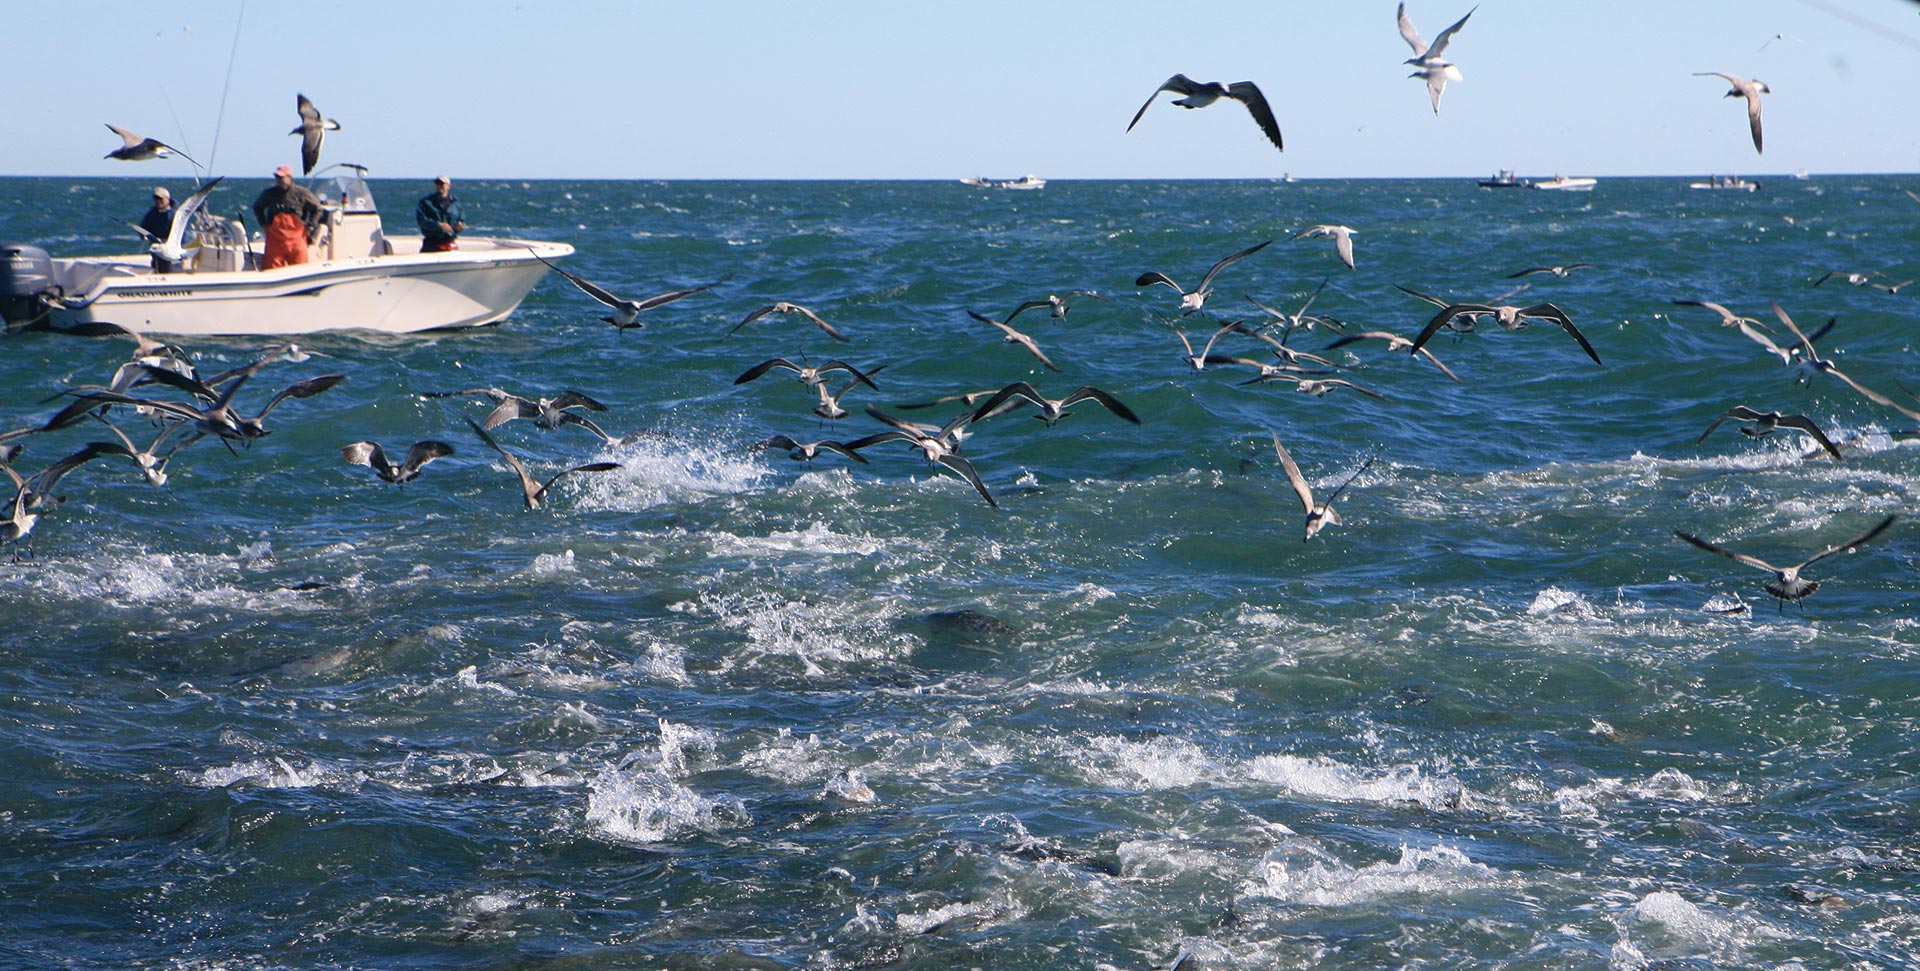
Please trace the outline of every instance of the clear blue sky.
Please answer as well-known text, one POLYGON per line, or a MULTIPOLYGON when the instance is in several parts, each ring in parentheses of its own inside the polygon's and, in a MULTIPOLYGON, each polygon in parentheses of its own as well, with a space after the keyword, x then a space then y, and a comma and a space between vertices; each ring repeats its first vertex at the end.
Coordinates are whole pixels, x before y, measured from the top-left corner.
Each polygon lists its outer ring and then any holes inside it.
MULTIPOLYGON (((148 4, 119 0, 62 0, 6 5, 7 110, 0 112, 0 174, 186 176, 185 163, 102 161, 119 142, 102 124, 110 121, 209 158, 219 174, 263 178, 276 163, 298 163, 294 99, 302 91, 346 127, 329 136, 322 160, 363 162, 379 176, 570 178, 945 178, 1033 173, 1052 178, 1473 176, 1507 166, 1528 174, 1586 175, 1920 171, 1920 5, 1908 0, 1485 0, 1447 52, 1464 73, 1434 117, 1421 81, 1408 79, 1391 0, 1215 0, 1202 4, 1034 0, 665 3, 648 0, 246 3, 229 89, 226 84, 240 0, 148 4), (1127 120, 1159 83, 1178 71, 1200 80, 1255 80, 1271 100, 1289 146, 1276 154, 1236 103, 1189 112, 1160 102, 1127 134, 1127 120), (1768 82, 1765 156, 1754 155, 1741 101, 1721 99, 1726 85, 1693 71, 1723 71, 1768 82)), ((1471 0, 1410 0, 1410 17, 1429 39, 1471 7, 1471 0)))

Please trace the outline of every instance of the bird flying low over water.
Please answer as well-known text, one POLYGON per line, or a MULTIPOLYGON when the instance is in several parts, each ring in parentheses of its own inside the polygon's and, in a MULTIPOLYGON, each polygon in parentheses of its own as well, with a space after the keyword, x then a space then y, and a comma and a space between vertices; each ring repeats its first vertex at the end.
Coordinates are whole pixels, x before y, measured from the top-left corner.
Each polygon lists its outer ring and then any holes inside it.
POLYGON ((1283 149, 1282 134, 1268 102, 1258 87, 1252 81, 1242 81, 1226 84, 1219 82, 1196 82, 1181 74, 1176 74, 1163 83, 1140 108, 1127 127, 1129 133, 1160 92, 1173 92, 1182 96, 1174 100, 1173 104, 1189 109, 1201 108, 1212 104, 1224 96, 1244 104, 1269 141, 1278 149, 1283 149))
POLYGON ((777 434, 753 445, 751 450, 758 451, 770 448, 776 448, 786 450, 790 459, 797 461, 811 461, 818 457, 822 451, 831 451, 864 464, 869 464, 867 459, 860 455, 847 443, 830 440, 803 443, 783 434, 777 434))
POLYGON ((423 440, 412 445, 400 463, 395 463, 389 459, 379 444, 369 441, 354 442, 344 447, 341 452, 343 460, 349 464, 362 465, 372 468, 383 482, 403 484, 417 478, 423 466, 435 459, 455 454, 452 446, 439 441, 423 440))
POLYGON ((525 508, 529 510, 538 510, 548 494, 553 484, 566 475, 583 472, 602 472, 620 469, 622 464, 613 462, 597 462, 580 465, 565 469, 548 478, 544 484, 535 481, 518 458, 507 451, 479 424, 467 418, 467 423, 486 444, 499 453, 518 477, 522 488, 525 508))
POLYGON ((1004 320, 1009 323, 1020 314, 1031 309, 1047 308, 1052 319, 1064 319, 1070 308, 1068 300, 1084 297, 1105 300, 1098 292, 1085 290, 1073 290, 1064 295, 1049 294, 1046 298, 1026 301, 1015 308, 1004 320))
MULTIPOLYGON (((1884 394, 1864 386, 1841 371, 1831 359, 1824 357, 1818 352, 1813 343, 1824 331, 1818 331, 1812 336, 1803 333, 1777 302, 1769 302, 1775 315, 1795 337, 1798 345, 1795 351, 1783 351, 1776 346, 1775 350, 1788 362, 1796 353, 1801 359, 1798 366, 1810 372, 1830 374, 1873 402, 1894 409, 1910 419, 1920 420, 1920 412, 1899 404, 1884 394)), ((1743 328, 1756 341, 1763 340, 1756 332, 1743 328)))
POLYGON ((1763 586, 1767 592, 1780 600, 1783 609, 1786 602, 1797 602, 1812 594, 1820 585, 1820 581, 1803 578, 1800 571, 1833 554, 1852 551, 1877 537, 1894 523, 1897 517, 1891 514, 1872 529, 1848 542, 1827 548, 1803 561, 1788 567, 1778 567, 1756 557, 1731 551, 1680 530, 1674 530, 1676 536, 1699 548, 1773 574, 1773 578, 1763 586))
POLYGON ((198 163, 178 150, 155 139, 142 136, 109 123, 105 126, 123 139, 123 146, 108 153, 103 157, 128 161, 140 161, 177 156, 197 166, 198 163))
POLYGON ((1450 379, 1458 383, 1464 383, 1454 372, 1445 365, 1428 349, 1423 347, 1415 349, 1411 339, 1390 332, 1369 330, 1343 336, 1326 346, 1328 351, 1363 340, 1381 340, 1387 342, 1389 352, 1407 351, 1425 357, 1450 379))
POLYGON ((621 331, 628 329, 642 329, 645 325, 636 319, 642 312, 712 288, 730 279, 732 275, 713 282, 685 289, 666 292, 640 301, 627 300, 551 263, 536 252, 535 256, 586 294, 613 310, 613 314, 599 318, 621 331))
POLYGON ((1741 97, 1746 100, 1752 140, 1758 154, 1763 152, 1761 113, 1761 94, 1771 94, 1770 88, 1763 82, 1756 80, 1748 80, 1722 72, 1694 72, 1696 76, 1717 76, 1729 82, 1733 86, 1724 97, 1741 97))
POLYGON ((1743 405, 1737 405, 1730 409, 1710 424, 1697 440, 1697 444, 1705 441, 1708 436, 1724 422, 1731 419, 1754 423, 1742 427, 1741 432, 1750 437, 1762 437, 1781 427, 1798 430, 1810 436, 1837 461, 1844 461, 1837 447, 1810 418, 1804 415, 1787 415, 1777 411, 1760 412, 1743 405))
POLYGON ((970 462, 958 454, 956 445, 959 429, 971 420, 971 412, 962 412, 937 431, 896 418, 870 406, 866 410, 869 415, 893 428, 843 444, 849 449, 855 450, 890 441, 902 441, 920 450, 928 462, 939 464, 962 476, 990 506, 997 508, 997 503, 970 462))
POLYGON ((839 359, 830 360, 817 367, 795 363, 784 358, 773 358, 754 365, 736 379, 733 384, 739 385, 756 379, 775 367, 795 371, 801 383, 810 386, 820 385, 827 375, 835 371, 845 371, 854 376, 854 383, 862 383, 877 390, 869 375, 878 373, 881 368, 877 367, 869 372, 863 373, 854 366, 839 359))
POLYGON ((806 307, 786 301, 778 301, 772 304, 762 307, 751 312, 728 332, 729 336, 751 323, 770 314, 777 313, 783 315, 798 313, 813 323, 826 333, 837 340, 846 341, 850 340, 839 330, 806 307))
POLYGON ((1003 343, 1020 345, 1024 347, 1048 369, 1058 372, 1062 370, 1050 360, 1031 337, 1001 321, 996 320, 969 309, 967 313, 974 319, 994 326, 1004 332, 1003 343))
POLYGON ((1185 290, 1170 277, 1157 271, 1149 271, 1136 278, 1136 285, 1141 287, 1163 284, 1181 294, 1181 308, 1183 315, 1193 313, 1201 309, 1213 291, 1211 284, 1213 279, 1222 269, 1254 253, 1271 244, 1274 240, 1270 239, 1223 258, 1212 266, 1203 277, 1198 287, 1191 291, 1185 290))
POLYGON ((605 405, 577 391, 564 390, 552 398, 531 399, 497 388, 471 388, 455 391, 422 393, 421 397, 429 399, 462 396, 486 397, 497 404, 482 423, 482 428, 491 429, 515 419, 532 419, 537 427, 547 430, 555 430, 570 424, 579 425, 605 441, 610 441, 610 436, 594 422, 571 411, 578 408, 605 414, 609 410, 605 405))
POLYGON ((1544 266, 1531 267, 1509 275, 1506 279, 1516 279, 1535 274, 1548 273, 1558 278, 1566 278, 1573 269, 1590 267, 1591 264, 1579 262, 1564 265, 1544 266))
POLYGON ((1397 26, 1402 37, 1413 50, 1414 56, 1403 63, 1415 66, 1415 71, 1408 76, 1426 79, 1434 114, 1439 112, 1441 98, 1447 81, 1462 81, 1463 77, 1456 66, 1443 58, 1444 52, 1454 34, 1464 26, 1477 7, 1440 33, 1430 45, 1423 39, 1406 14, 1405 3, 1400 3, 1397 14, 1397 26))
POLYGON ((1576 340, 1585 352, 1598 364, 1602 363, 1596 352, 1566 314, 1551 303, 1544 302, 1527 307, 1466 303, 1445 305, 1423 329, 1411 344, 1411 353, 1417 353, 1435 333, 1459 316, 1471 314, 1492 315, 1503 329, 1512 330, 1525 329, 1533 318, 1552 320, 1576 340))
POLYGON ((1289 481, 1303 503, 1306 519, 1303 542, 1310 540, 1326 525, 1339 525, 1342 521, 1332 504, 1347 487, 1374 462, 1374 457, 1369 457, 1365 463, 1338 486, 1324 501, 1316 502, 1308 483, 1295 462, 1275 432, 1270 432, 1277 453, 1289 481))
POLYGON ((302 135, 302 151, 303 174, 311 175, 317 164, 325 131, 340 130, 341 126, 336 120, 324 117, 304 94, 297 94, 296 106, 301 121, 288 135, 302 135))
POLYGON ((1067 408, 1081 401, 1090 400, 1097 402, 1119 417, 1135 424, 1140 424, 1140 420, 1129 408, 1108 392, 1089 386, 1082 386, 1061 399, 1047 399, 1030 383, 1022 381, 1008 385, 988 399, 973 412, 972 421, 978 422, 995 413, 1004 402, 1016 396, 1038 406, 1041 412, 1031 417, 1044 421, 1050 427, 1068 416, 1067 408))
POLYGON ((1309 227, 1293 235, 1290 239, 1295 240, 1318 236, 1330 236, 1334 239, 1336 252, 1339 257, 1350 269, 1355 268, 1351 235, 1358 231, 1343 225, 1322 224, 1309 227))
POLYGON ((170 263, 176 264, 184 260, 188 253, 183 241, 195 214, 204 205, 209 195, 220 183, 224 177, 216 177, 188 197, 173 213, 167 238, 153 243, 150 249, 153 254, 170 263))

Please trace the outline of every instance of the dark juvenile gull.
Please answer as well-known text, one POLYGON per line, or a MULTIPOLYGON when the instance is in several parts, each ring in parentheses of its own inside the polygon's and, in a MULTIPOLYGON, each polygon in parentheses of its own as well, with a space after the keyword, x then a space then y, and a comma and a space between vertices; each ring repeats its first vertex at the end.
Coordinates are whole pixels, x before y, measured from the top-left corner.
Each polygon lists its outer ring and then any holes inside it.
POLYGON ((1446 82, 1464 80, 1456 65, 1444 59, 1443 54, 1453 35, 1463 27, 1477 7, 1440 33, 1431 44, 1426 43, 1406 15, 1405 4, 1400 3, 1397 14, 1397 26, 1402 38, 1412 48, 1414 56, 1402 62, 1416 67, 1410 77, 1420 77, 1426 80, 1434 113, 1438 113, 1446 82))
POLYGON ((1769 87, 1763 82, 1756 80, 1748 80, 1723 72, 1694 72, 1696 76, 1718 76, 1733 85, 1724 97, 1741 97, 1747 101, 1747 111, 1752 139, 1757 154, 1762 153, 1761 94, 1771 94, 1769 87))
POLYGON ((1844 461, 1837 447, 1809 417, 1804 415, 1789 415, 1776 411, 1760 412, 1743 405, 1736 405, 1711 423, 1697 440, 1697 444, 1705 441, 1708 436, 1723 423, 1730 419, 1753 423, 1739 429, 1749 437, 1761 437, 1781 428, 1786 428, 1798 430, 1810 436, 1837 461, 1844 461))
POLYGON ((413 443, 402 461, 397 464, 390 460, 379 444, 369 441, 355 442, 344 447, 341 452, 343 460, 349 464, 362 465, 372 468, 383 482, 403 484, 417 478, 423 466, 435 459, 455 454, 452 446, 439 441, 424 440, 413 443))
POLYGON ((627 329, 642 329, 645 325, 637 320, 639 313, 713 288, 731 277, 684 289, 671 291, 637 301, 621 298, 581 277, 561 268, 535 253, 535 257, 568 280, 580 290, 612 310, 613 314, 599 318, 623 332, 627 329))
POLYGON ((1274 446, 1290 483, 1302 502, 1306 516, 1303 542, 1310 540, 1326 525, 1339 525, 1342 521, 1332 504, 1347 487, 1374 462, 1374 457, 1369 457, 1363 465, 1349 476, 1322 501, 1316 502, 1310 486, 1292 457, 1282 443, 1276 432, 1270 432, 1274 446))
POLYGON ((772 304, 754 310, 727 332, 729 336, 749 324, 770 314, 800 314, 833 338, 843 341, 850 340, 839 330, 806 307, 786 301, 778 301, 772 304))
POLYGON ((324 117, 304 94, 297 94, 296 108, 301 121, 288 135, 302 135, 301 151, 303 164, 303 174, 310 175, 317 164, 325 131, 340 130, 341 126, 336 120, 324 117))
POLYGON ((1800 575, 1802 570, 1833 554, 1851 551, 1874 539, 1893 524, 1897 516, 1889 515, 1877 525, 1861 535, 1845 543, 1829 547, 1798 563, 1787 567, 1779 567, 1753 556, 1734 552, 1679 530, 1674 531, 1676 536, 1699 548, 1773 574, 1773 578, 1764 585, 1767 592, 1780 600, 1783 609, 1786 602, 1797 602, 1812 594, 1820 585, 1820 581, 1808 579, 1800 575))
POLYGON ((1157 271, 1149 271, 1136 278, 1136 285, 1141 287, 1163 284, 1181 294, 1180 306, 1183 314, 1191 314, 1201 309, 1212 292, 1212 280, 1222 269, 1254 253, 1271 244, 1273 240, 1269 239, 1219 260, 1206 273, 1197 287, 1191 291, 1185 290, 1170 277, 1157 271))
POLYGON ((110 152, 103 157, 128 161, 139 161, 177 156, 197 166, 196 162, 182 152, 155 139, 142 136, 109 123, 105 126, 122 138, 124 143, 122 147, 110 152))
POLYGON ((467 418, 467 423, 486 444, 501 455, 518 477, 523 491, 523 500, 526 510, 538 510, 555 482, 569 474, 585 472, 602 472, 616 470, 622 467, 618 462, 595 462, 564 469, 547 479, 545 483, 540 483, 533 479, 519 459, 507 451, 479 424, 467 418))
POLYGON ((1219 82, 1196 82, 1182 74, 1176 74, 1163 83, 1143 104, 1126 129, 1130 132, 1159 93, 1170 92, 1182 95, 1172 103, 1187 109, 1201 108, 1212 104, 1223 97, 1238 101, 1245 105, 1267 139, 1278 149, 1283 149, 1282 134, 1268 102, 1258 87, 1252 81, 1242 81, 1226 84, 1219 82))

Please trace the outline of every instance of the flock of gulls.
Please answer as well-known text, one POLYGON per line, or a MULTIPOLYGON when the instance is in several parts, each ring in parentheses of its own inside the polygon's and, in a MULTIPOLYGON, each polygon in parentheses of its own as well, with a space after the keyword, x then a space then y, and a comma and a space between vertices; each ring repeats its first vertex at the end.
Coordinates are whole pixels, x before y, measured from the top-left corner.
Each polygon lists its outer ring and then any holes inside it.
MULTIPOLYGON (((239 405, 239 395, 267 366, 308 359, 294 344, 271 351, 244 367, 205 376, 185 349, 108 323, 74 328, 81 333, 130 338, 134 354, 102 383, 68 387, 57 412, 24 427, 0 432, 0 465, 15 487, 0 523, 0 544, 31 557, 34 526, 64 498, 56 491, 65 477, 95 461, 125 463, 156 488, 166 485, 168 465, 187 447, 209 437, 230 449, 249 446, 269 434, 265 419, 282 402, 319 395, 347 378, 332 373, 291 382, 250 412, 239 405), (70 428, 101 429, 111 441, 95 440, 30 474, 15 471, 27 440, 70 428), (126 425, 143 421, 142 448, 126 425)), ((1291 314, 1247 296, 1260 315, 1221 319, 1207 310, 1218 278, 1276 241, 1267 238, 1211 263, 1190 290, 1167 272, 1147 269, 1133 280, 1143 296, 1162 285, 1179 297, 1162 318, 1180 342, 1180 360, 1194 371, 1246 368, 1244 385, 1280 384, 1314 397, 1345 390, 1385 401, 1390 396, 1341 376, 1348 368, 1326 354, 1370 341, 1431 364, 1446 380, 1462 381, 1428 346, 1438 334, 1467 334, 1486 321, 1512 332, 1549 320, 1599 366, 1603 359, 1569 314, 1551 301, 1508 303, 1532 282, 1486 300, 1452 300, 1398 287, 1434 309, 1413 335, 1356 327, 1330 315, 1308 313, 1326 283, 1291 314), (1335 336, 1318 353, 1295 345, 1295 339, 1320 330, 1335 336), (1197 352, 1182 323, 1197 318, 1207 336, 1197 352)), ((962 444, 986 421, 1026 409, 1049 429, 1089 401, 1122 421, 1139 424, 1141 418, 1114 394, 1089 384, 1054 398, 1023 376, 1002 385, 896 406, 898 411, 949 410, 932 423, 909 420, 868 403, 863 410, 880 427, 864 435, 802 438, 782 431, 754 444, 808 463, 833 455, 865 466, 868 450, 894 443, 964 480, 990 507, 1000 505, 962 444)), ((483 399, 493 405, 481 419, 463 418, 471 433, 515 475, 525 509, 540 509, 561 477, 619 469, 613 460, 571 464, 541 480, 495 434, 518 419, 545 433, 578 428, 606 445, 630 444, 641 432, 617 439, 586 413, 605 415, 609 407, 574 389, 546 395, 478 387, 416 392, 426 399, 483 399)), ((1920 422, 1920 411, 1853 380, 1815 347, 1834 323, 1804 333, 1777 302, 1770 308, 1781 329, 1712 301, 1679 298, 1674 304, 1708 310, 1806 381, 1824 374, 1883 407, 1920 422)), ((822 423, 847 420, 849 394, 877 394, 884 364, 863 367, 834 356, 814 365, 806 354, 772 356, 749 366, 732 383, 742 386, 778 371, 793 374, 822 423)), ((1060 321, 1084 301, 1114 299, 1091 290, 1074 290, 1023 301, 999 319, 971 308, 965 313, 1048 372, 1063 371, 1034 336, 1014 328, 1016 319, 1060 321)), ((1770 573, 1764 590, 1784 603, 1801 601, 1820 585, 1800 572, 1827 557, 1859 548, 1883 534, 1897 518, 1889 515, 1863 533, 1785 568, 1675 529, 1688 544, 1770 573)), ((1129 131, 1162 92, 1173 92, 1182 108, 1201 108, 1224 98, 1242 103, 1277 150, 1283 141, 1271 107, 1254 82, 1202 83, 1176 73, 1134 114, 1129 131)), ((643 329, 646 312, 720 287, 726 278, 632 300, 549 262, 554 271, 608 311, 599 318, 620 332, 643 329)), ((396 463, 378 442, 358 441, 341 447, 342 461, 371 469, 381 482, 399 485, 418 480, 427 464, 456 453, 449 442, 428 438, 411 444, 396 463)), ((1785 429, 1807 436, 1815 446, 1805 457, 1846 461, 1842 448, 1809 417, 1735 404, 1700 434, 1701 442, 1730 420, 1751 438, 1785 429)), ((1415 55, 1406 61, 1427 84, 1436 114, 1446 82, 1462 77, 1445 52, 1473 15, 1471 10, 1427 43, 1400 5, 1397 27, 1415 55)), ((1303 541, 1342 521, 1333 504, 1374 463, 1374 454, 1319 499, 1277 432, 1270 432, 1273 447, 1305 517, 1303 541)), ((748 311, 725 336, 776 318, 796 318, 840 344, 855 343, 844 330, 805 305, 779 298, 748 311)), ((299 95, 303 164, 313 170, 324 132, 340 128, 299 95)), ((1300 228, 1290 239, 1328 238, 1340 263, 1355 268, 1354 228, 1329 222, 1300 228)), ((1761 149, 1760 98, 1767 85, 1720 72, 1701 72, 1724 78, 1747 104, 1755 150, 1761 149)), ((136 160, 180 155, 167 145, 109 125, 126 143, 108 157, 136 160)), ((1583 261, 1522 268, 1507 277, 1566 279, 1576 271, 1604 272, 1583 261)), ((1896 294, 1900 288, 1877 273, 1828 273, 1815 286, 1834 278, 1896 294)))

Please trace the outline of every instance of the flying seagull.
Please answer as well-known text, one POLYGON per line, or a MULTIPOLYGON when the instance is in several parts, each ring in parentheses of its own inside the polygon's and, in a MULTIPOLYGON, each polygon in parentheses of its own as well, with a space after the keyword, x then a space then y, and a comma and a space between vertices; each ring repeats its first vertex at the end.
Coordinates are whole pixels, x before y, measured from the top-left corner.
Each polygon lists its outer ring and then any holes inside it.
POLYGON ((1350 269, 1355 268, 1351 235, 1358 231, 1343 225, 1319 224, 1304 229, 1289 238, 1293 240, 1319 236, 1330 236, 1334 238, 1337 255, 1350 269))
POLYGON ((775 448, 786 450, 790 459, 797 461, 813 461, 824 451, 834 452, 866 465, 868 461, 847 443, 831 440, 825 440, 803 443, 783 434, 776 434, 752 446, 753 451, 775 448))
POLYGON ((640 301, 627 300, 553 264, 535 253, 536 258, 567 279, 583 292, 613 310, 611 315, 599 318, 623 332, 627 329, 642 329, 645 325, 636 319, 642 312, 712 288, 729 279, 731 275, 720 280, 685 289, 666 292, 640 301))
POLYGON ((518 477, 522 488, 525 508, 529 510, 538 510, 553 484, 566 475, 582 472, 602 472, 615 470, 623 467, 617 462, 595 462, 564 469, 546 480, 544 484, 535 481, 518 458, 508 452, 479 424, 467 418, 467 423, 483 441, 501 455, 518 477))
POLYGON ((1801 562, 1784 568, 1773 565, 1756 557, 1731 551, 1679 530, 1674 531, 1676 536, 1702 549, 1773 574, 1773 578, 1763 586, 1767 592, 1780 600, 1782 609, 1786 602, 1797 602, 1812 594, 1820 585, 1820 581, 1803 578, 1800 571, 1833 554, 1852 551, 1875 538, 1893 524, 1897 516, 1889 515, 1876 526, 1847 543, 1829 547, 1801 562))
POLYGON ((1276 450, 1289 481, 1303 503, 1306 519, 1303 542, 1310 540, 1326 525, 1340 525, 1342 520, 1331 504, 1351 483, 1373 463, 1375 457, 1369 457, 1363 465, 1343 481, 1324 501, 1316 502, 1309 485, 1292 457, 1282 443, 1276 432, 1270 432, 1276 450))
POLYGON ((1579 262, 1563 265, 1531 267, 1509 275, 1506 279, 1518 279, 1532 274, 1547 273, 1551 274, 1557 278, 1565 278, 1569 276, 1571 271, 1575 269, 1590 267, 1589 263, 1579 262))
POLYGON ((736 379, 733 384, 739 385, 756 379, 775 367, 795 371, 799 381, 808 386, 820 385, 827 375, 835 371, 844 371, 854 376, 854 383, 863 383, 872 388, 878 389, 869 379, 870 374, 878 373, 883 365, 864 374, 851 364, 837 359, 830 360, 817 367, 798 364, 784 358, 773 358, 754 365, 736 379))
POLYGON ((349 464, 364 465, 373 468, 383 482, 402 484, 417 478, 423 466, 432 460, 454 454, 453 446, 438 441, 424 440, 412 444, 401 463, 392 463, 379 444, 369 441, 355 442, 344 447, 341 452, 343 460, 349 464))
POLYGON ((840 401, 857 385, 864 383, 873 388, 870 378, 884 369, 888 365, 882 364, 863 375, 855 370, 853 380, 849 381, 836 392, 830 391, 826 383, 822 381, 814 384, 820 400, 813 410, 816 415, 828 420, 838 420, 846 417, 849 413, 840 405, 840 401))
POLYGON ((302 148, 303 174, 310 175, 317 164, 325 131, 340 130, 341 126, 336 120, 324 117, 304 94, 297 94, 297 109, 301 122, 287 134, 302 136, 302 148))
POLYGON ((481 396, 496 402, 496 406, 482 422, 482 427, 490 430, 514 419, 532 419, 537 427, 546 430, 556 430, 570 424, 579 425, 605 441, 611 441, 610 436, 594 422, 571 411, 578 408, 605 414, 609 408, 576 390, 564 390, 552 398, 529 399, 498 388, 469 388, 456 391, 422 393, 421 397, 428 399, 461 396, 481 396))
POLYGON ((152 254, 169 263, 177 265, 186 259, 188 252, 183 243, 194 215, 204 204, 208 196, 222 181, 223 177, 216 177, 191 195, 173 212, 168 235, 165 240, 156 242, 150 247, 152 254))
POLYGON ((1173 104, 1189 109, 1201 108, 1212 104, 1224 96, 1244 104, 1269 141, 1278 149, 1284 149, 1282 135, 1268 102, 1256 85, 1250 81, 1239 81, 1229 85, 1218 82, 1196 82, 1181 74, 1176 74, 1163 83, 1144 103, 1128 125, 1129 133, 1160 92, 1173 92, 1182 96, 1174 100, 1173 104))
POLYGON ((1425 357, 1448 377, 1458 383, 1463 383, 1459 377, 1445 365, 1428 349, 1424 347, 1413 349, 1413 340, 1390 332, 1369 330, 1343 336, 1330 344, 1325 349, 1331 350, 1363 340, 1373 339, 1387 341, 1389 352, 1408 351, 1425 357))
POLYGON ((155 139, 142 136, 109 123, 105 126, 123 139, 123 146, 108 153, 103 157, 128 161, 139 161, 177 156, 197 166, 198 163, 178 150, 155 139))
POLYGON ((1456 66, 1442 57, 1454 33, 1461 29, 1477 7, 1438 35, 1431 44, 1427 43, 1412 24, 1405 11, 1405 3, 1400 3, 1396 21, 1400 33, 1415 55, 1404 62, 1416 68, 1408 77, 1420 77, 1426 80, 1434 113, 1438 114, 1442 95, 1447 81, 1462 81, 1463 77, 1456 66))
POLYGON ((995 413, 1001 404, 1013 397, 1020 397, 1038 406, 1041 413, 1032 416, 1051 427, 1068 415, 1067 408, 1081 401, 1092 400, 1102 405, 1119 417, 1135 424, 1140 424, 1139 418, 1125 405, 1106 391, 1089 386, 1082 386, 1061 399, 1048 399, 1028 382, 1020 381, 1006 386, 973 411, 972 421, 977 422, 995 413))
POLYGON ((928 462, 942 465, 959 475, 972 486, 990 506, 997 508, 997 503, 970 462, 958 454, 956 445, 958 430, 972 419, 971 412, 962 412, 937 431, 930 431, 923 426, 893 417, 869 405, 866 412, 876 419, 891 426, 891 430, 864 437, 845 444, 848 449, 854 450, 889 441, 902 441, 920 450, 928 462))
POLYGON ((1070 308, 1067 300, 1083 297, 1105 300, 1097 291, 1073 290, 1063 295, 1049 294, 1043 299, 1029 300, 1016 307, 1005 319, 1009 323, 1020 314, 1031 309, 1047 308, 1052 319, 1064 319, 1070 308))
POLYGON ((1722 72, 1694 72, 1696 76, 1716 76, 1724 79, 1732 85, 1732 89, 1727 92, 1725 97, 1741 97, 1747 100, 1747 110, 1752 138, 1757 154, 1763 152, 1762 142, 1761 103, 1760 95, 1771 93, 1769 87, 1763 82, 1756 80, 1748 80, 1722 72))
POLYGON ((1212 266, 1203 277, 1198 287, 1191 291, 1185 290, 1168 276, 1157 271, 1149 271, 1136 278, 1136 285, 1141 287, 1164 284, 1182 295, 1180 305, 1183 315, 1193 313, 1201 309, 1213 291, 1211 284, 1214 277, 1227 266, 1250 255, 1271 244, 1274 240, 1270 239, 1223 258, 1212 266))
POLYGON ((786 301, 779 301, 752 311, 728 332, 729 336, 751 323, 767 315, 777 313, 783 315, 798 313, 813 323, 829 335, 838 340, 845 341, 851 340, 840 331, 806 307, 786 301))
MULTIPOLYGON (((1864 386, 1842 372, 1832 360, 1821 356, 1812 343, 1817 336, 1804 335, 1777 302, 1769 302, 1777 317, 1795 337, 1798 343, 1798 351, 1802 358, 1800 366, 1810 371, 1830 374, 1873 402, 1892 408, 1910 419, 1920 420, 1920 412, 1903 406, 1881 393, 1864 386)), ((1748 335, 1756 340, 1760 339, 1756 333, 1748 330, 1748 335)))
POLYGON ((1844 461, 1837 447, 1810 418, 1804 415, 1787 415, 1777 411, 1760 412, 1743 405, 1737 405, 1730 409, 1710 424, 1697 440, 1697 444, 1703 441, 1725 421, 1732 419, 1754 423, 1742 427, 1741 432, 1750 437, 1758 437, 1766 435, 1781 427, 1798 430, 1810 436, 1837 461, 1844 461))
POLYGON ((1031 337, 1001 321, 996 320, 969 309, 967 313, 974 319, 994 326, 1004 332, 1003 343, 1022 345, 1045 366, 1058 373, 1061 369, 1048 358, 1031 337))
POLYGON ((1601 363, 1598 355, 1566 314, 1551 303, 1545 302, 1527 307, 1467 303, 1446 305, 1423 329, 1411 345, 1412 352, 1417 353, 1434 334, 1456 317, 1466 314, 1492 315, 1503 329, 1512 330, 1525 329, 1533 318, 1553 320, 1578 342, 1582 348, 1597 364, 1601 363))

